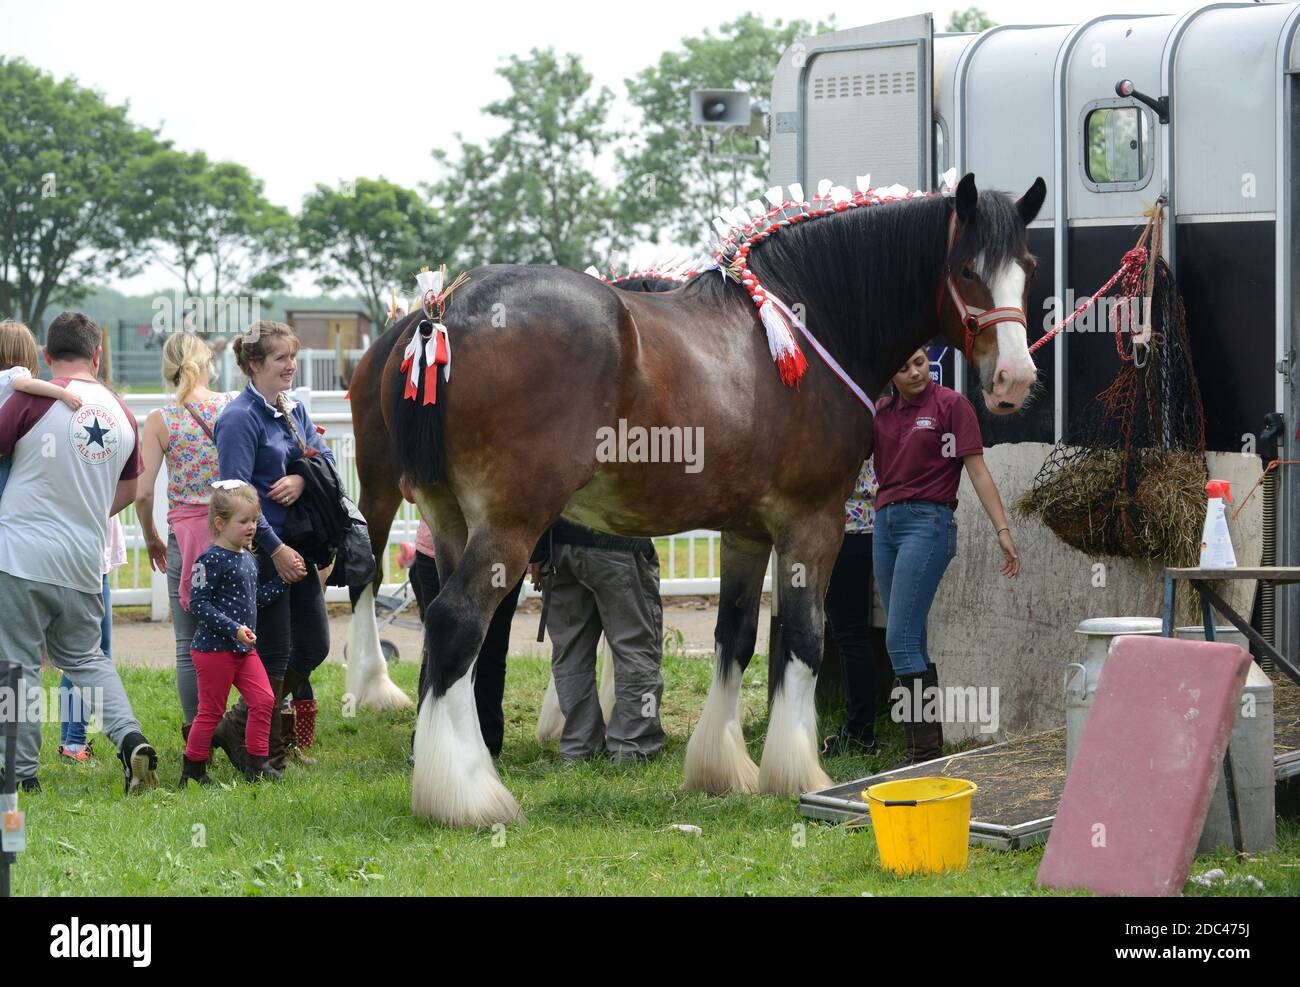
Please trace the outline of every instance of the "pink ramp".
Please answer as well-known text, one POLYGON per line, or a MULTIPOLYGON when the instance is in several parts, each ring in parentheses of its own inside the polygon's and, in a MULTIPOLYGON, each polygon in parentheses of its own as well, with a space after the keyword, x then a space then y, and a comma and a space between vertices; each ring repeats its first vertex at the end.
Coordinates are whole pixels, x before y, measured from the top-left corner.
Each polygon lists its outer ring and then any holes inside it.
POLYGON ((1142 636, 1122 636, 1111 645, 1037 877, 1037 885, 1061 889, 1088 889, 1102 895, 1173 896, 1182 892, 1210 804, 1250 664, 1250 655, 1236 645, 1142 636))

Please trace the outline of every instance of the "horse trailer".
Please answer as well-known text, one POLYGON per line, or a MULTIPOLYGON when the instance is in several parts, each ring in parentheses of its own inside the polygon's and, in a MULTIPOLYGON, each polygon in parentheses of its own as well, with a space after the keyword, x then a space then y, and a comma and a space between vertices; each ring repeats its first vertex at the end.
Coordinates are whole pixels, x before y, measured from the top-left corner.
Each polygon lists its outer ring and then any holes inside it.
MULTIPOLYGON (((1156 207, 1166 207, 1162 250, 1183 295, 1193 360, 1204 401, 1207 455, 1212 475, 1248 461, 1254 473, 1237 476, 1248 487, 1260 475, 1259 436, 1270 413, 1281 413, 1285 425, 1276 456, 1300 461, 1295 356, 1300 346, 1300 308, 1295 289, 1298 223, 1294 172, 1300 144, 1295 110, 1300 99, 1300 5, 1292 3, 1209 3, 1178 15, 1103 15, 1078 24, 998 26, 977 34, 936 34, 929 14, 819 35, 793 44, 781 58, 771 97, 771 182, 814 188, 823 177, 853 188, 856 175, 871 174, 871 184, 936 189, 944 171, 974 172, 980 185, 1020 194, 1040 175, 1048 182, 1048 198, 1028 232, 1030 249, 1040 261, 1028 312, 1031 343, 1115 273, 1156 207)), ((1005 418, 979 411, 987 451, 1010 457, 1023 445, 1025 462, 998 480, 1008 504, 1024 489, 1050 445, 1086 434, 1086 408, 1122 367, 1113 341, 1103 330, 1061 333, 1037 354, 1042 391, 1035 406, 1005 418)), ((1154 613, 1158 568, 1117 563, 1140 593, 1089 603, 1073 572, 1038 571, 1026 550, 1026 575, 1038 582, 1037 593, 1023 585, 1010 622, 1039 607, 1022 640, 1042 631, 1038 654, 1069 662, 1070 632, 1081 617, 1126 614, 1131 608, 1154 613)), ((1300 475, 1285 465, 1263 517, 1251 514, 1241 528, 1258 527, 1265 563, 1300 565, 1300 475)), ((1019 710, 1002 730, 1044 729, 1062 722, 1059 663, 1018 695, 1019 710)), ((1274 644, 1287 656, 1300 650, 1300 595, 1277 588, 1274 644)), ((950 347, 941 358, 942 381, 966 393, 977 394, 978 379, 950 347)), ((960 654, 968 673, 1012 683, 1011 659, 960 654)), ((996 581, 993 549, 987 551, 977 578, 996 581)), ((974 578, 958 557, 948 578, 974 578)), ((947 655, 981 646, 979 637, 967 637, 947 655)), ((962 506, 978 507, 967 487, 962 506)))

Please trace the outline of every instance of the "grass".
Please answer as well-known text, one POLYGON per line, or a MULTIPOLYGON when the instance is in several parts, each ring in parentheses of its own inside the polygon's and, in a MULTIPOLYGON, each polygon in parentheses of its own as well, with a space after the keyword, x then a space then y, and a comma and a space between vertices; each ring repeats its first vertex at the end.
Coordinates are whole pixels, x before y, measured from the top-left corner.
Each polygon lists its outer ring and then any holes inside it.
MULTIPOLYGON (((314 769, 293 768, 285 784, 253 787, 239 782, 221 754, 211 773, 221 787, 174 792, 180 761, 179 719, 172 675, 156 670, 123 668, 123 680, 149 735, 161 749, 164 788, 131 801, 123 797, 116 759, 106 754, 93 769, 56 763, 57 725, 46 723, 41 765, 43 793, 20 797, 27 814, 27 848, 14 869, 14 891, 22 895, 350 895, 496 894, 675 895, 1039 895, 1033 884, 1042 849, 1006 853, 973 848, 966 873, 897 879, 881 870, 870 829, 819 824, 800 818, 791 799, 744 796, 718 798, 680 790, 685 741, 703 703, 711 662, 669 655, 665 660, 664 721, 670 737, 664 757, 645 765, 623 769, 601 762, 566 769, 552 744, 539 748, 532 734, 549 667, 542 659, 510 659, 506 706, 508 733, 500 770, 530 819, 527 825, 506 830, 446 830, 411 815, 407 759, 412 713, 339 716, 344 671, 329 665, 315 676, 322 709, 314 769), (673 830, 678 822, 699 826, 700 836, 673 830)), ((1264 881, 1264 893, 1242 883, 1212 890, 1190 885, 1188 894, 1300 894, 1300 827, 1280 819, 1278 852, 1239 863, 1228 855, 1196 861, 1195 874, 1215 866, 1264 881)), ((761 751, 766 662, 753 661, 743 691, 751 753, 761 751)), ((838 758, 825 764, 834 778, 851 779, 881 769, 899 757, 897 728, 886 723, 886 748, 875 758, 838 758)), ((413 662, 394 667, 394 680, 411 693, 419 671, 413 662)), ((97 737, 96 748, 107 753, 107 740, 97 737)))

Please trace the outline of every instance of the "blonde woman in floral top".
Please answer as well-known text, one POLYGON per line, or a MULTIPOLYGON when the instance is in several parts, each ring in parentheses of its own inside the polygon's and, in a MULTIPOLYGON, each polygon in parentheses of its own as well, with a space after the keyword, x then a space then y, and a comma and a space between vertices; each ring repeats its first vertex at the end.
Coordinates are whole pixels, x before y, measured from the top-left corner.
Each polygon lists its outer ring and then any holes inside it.
POLYGON ((839 656, 846 697, 847 717, 839 733, 826 738, 823 749, 825 756, 871 753, 875 748, 876 681, 871 622, 872 533, 875 519, 874 502, 878 486, 872 462, 869 458, 862 465, 853 492, 845 506, 845 536, 833 570, 826 597, 826 613, 839 656))
POLYGON ((135 505, 153 568, 167 575, 172 619, 176 642, 177 685, 183 714, 182 733, 186 737, 198 709, 198 685, 189 651, 197 620, 189 613, 190 575, 194 561, 212 542, 207 523, 212 481, 220 477, 217 451, 210 434, 219 415, 234 395, 210 391, 211 351, 205 342, 191 333, 177 332, 168 339, 163 350, 163 372, 165 380, 176 388, 176 401, 150 413, 142 429, 140 441, 144 470, 139 479, 135 505), (168 537, 165 543, 156 530, 153 517, 155 480, 164 460, 167 467, 168 537))

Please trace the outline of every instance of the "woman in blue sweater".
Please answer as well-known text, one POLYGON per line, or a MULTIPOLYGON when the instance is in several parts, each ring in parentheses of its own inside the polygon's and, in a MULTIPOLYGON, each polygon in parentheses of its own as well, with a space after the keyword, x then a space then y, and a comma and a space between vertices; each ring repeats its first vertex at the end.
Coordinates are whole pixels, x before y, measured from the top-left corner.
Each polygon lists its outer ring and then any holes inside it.
MULTIPOLYGON (((328 657, 329 627, 321 581, 296 550, 282 541, 281 533, 292 504, 302 495, 305 481, 300 476, 288 475, 288 465, 306 456, 334 456, 305 409, 287 396, 296 372, 297 337, 287 324, 258 320, 232 345, 239 367, 250 378, 247 386, 221 413, 214 430, 221 478, 243 480, 257 489, 262 509, 255 539, 260 583, 278 574, 289 586, 289 592, 258 610, 258 649, 277 701, 271 723, 271 764, 278 769, 285 763, 286 743, 281 702, 289 694, 314 707, 308 675, 328 657)), ((232 708, 212 740, 242 769, 245 706, 232 708)), ((310 746, 312 737, 300 738, 301 747, 310 746)), ((314 763, 299 752, 299 761, 314 763)), ((308 718, 314 724, 314 708, 308 718)))

